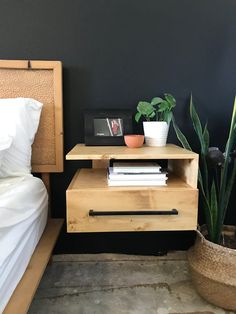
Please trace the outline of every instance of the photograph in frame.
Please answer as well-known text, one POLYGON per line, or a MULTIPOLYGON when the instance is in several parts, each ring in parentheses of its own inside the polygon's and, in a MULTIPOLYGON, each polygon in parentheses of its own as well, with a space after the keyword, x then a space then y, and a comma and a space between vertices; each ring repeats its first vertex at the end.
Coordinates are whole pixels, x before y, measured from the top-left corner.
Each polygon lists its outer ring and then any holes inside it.
POLYGON ((85 120, 85 144, 93 146, 100 145, 124 145, 124 134, 130 134, 133 132, 132 117, 132 112, 129 110, 113 110, 94 110, 86 111, 84 116, 85 120))

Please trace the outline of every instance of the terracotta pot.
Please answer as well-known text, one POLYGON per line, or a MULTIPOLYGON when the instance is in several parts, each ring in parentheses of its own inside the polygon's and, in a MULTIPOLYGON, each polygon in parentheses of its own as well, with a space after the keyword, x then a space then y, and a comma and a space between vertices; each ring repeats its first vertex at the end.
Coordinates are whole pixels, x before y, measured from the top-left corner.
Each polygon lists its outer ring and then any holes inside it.
POLYGON ((138 148, 142 146, 144 142, 144 135, 136 135, 130 134, 132 135, 125 135, 124 138, 125 144, 130 148, 138 148))
MULTIPOLYGON (((204 237, 200 231, 197 231, 197 236, 196 241, 193 247, 188 250, 188 259, 190 267, 190 271, 194 285, 198 293, 209 302, 225 309, 236 310, 236 249, 229 248, 210 242, 204 237)), ((222 233, 225 236, 231 236, 235 241, 236 230, 236 226, 225 226, 222 233)))

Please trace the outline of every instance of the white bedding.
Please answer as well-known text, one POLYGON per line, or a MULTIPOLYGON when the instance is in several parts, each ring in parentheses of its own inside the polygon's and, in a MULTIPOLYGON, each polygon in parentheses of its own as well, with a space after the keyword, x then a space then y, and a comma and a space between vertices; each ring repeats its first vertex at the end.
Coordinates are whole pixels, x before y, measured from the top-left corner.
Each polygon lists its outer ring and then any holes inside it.
POLYGON ((47 216, 48 198, 46 188, 41 180, 31 175, 23 177, 8 178, 0 179, 0 313, 2 313, 11 295, 25 271, 31 256, 41 236, 46 224, 47 216))

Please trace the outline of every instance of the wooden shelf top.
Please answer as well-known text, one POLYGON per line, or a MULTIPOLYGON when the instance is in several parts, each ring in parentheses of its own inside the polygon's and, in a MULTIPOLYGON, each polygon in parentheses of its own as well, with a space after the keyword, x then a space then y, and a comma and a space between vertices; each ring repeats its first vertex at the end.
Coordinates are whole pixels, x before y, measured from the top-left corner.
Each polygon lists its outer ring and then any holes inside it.
POLYGON ((66 160, 99 160, 122 159, 193 159, 198 158, 197 154, 193 152, 172 144, 168 144, 163 147, 149 147, 144 145, 140 148, 129 148, 125 146, 85 146, 85 144, 77 144, 66 156, 66 160))
POLYGON ((119 191, 123 190, 127 191, 134 190, 140 191, 145 190, 185 190, 187 191, 192 190, 196 190, 189 185, 180 178, 172 174, 169 174, 166 186, 128 186, 112 187, 108 186, 107 181, 107 169, 92 169, 84 168, 77 171, 67 190, 67 191, 84 190, 93 189, 91 190, 114 191, 119 191))

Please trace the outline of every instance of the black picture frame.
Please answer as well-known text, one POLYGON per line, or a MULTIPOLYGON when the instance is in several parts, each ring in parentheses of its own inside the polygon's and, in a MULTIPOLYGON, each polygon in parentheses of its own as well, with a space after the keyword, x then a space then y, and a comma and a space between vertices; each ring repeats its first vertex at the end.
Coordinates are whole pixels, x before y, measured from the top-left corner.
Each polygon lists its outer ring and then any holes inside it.
POLYGON ((132 114, 132 110, 110 109, 103 109, 101 110, 89 110, 85 111, 84 115, 85 135, 85 145, 90 146, 120 146, 125 145, 124 140, 124 134, 132 134, 133 130, 132 114))

